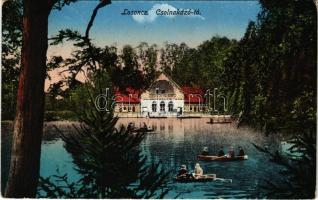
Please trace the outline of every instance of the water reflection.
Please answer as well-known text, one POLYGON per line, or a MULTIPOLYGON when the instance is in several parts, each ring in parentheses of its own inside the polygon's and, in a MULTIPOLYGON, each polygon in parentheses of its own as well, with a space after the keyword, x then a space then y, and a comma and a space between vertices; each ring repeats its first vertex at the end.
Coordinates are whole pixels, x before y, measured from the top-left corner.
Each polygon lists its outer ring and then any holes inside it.
MULTIPOLYGON (((144 122, 155 131, 148 134, 141 147, 145 155, 147 155, 149 163, 153 161, 161 161, 165 168, 173 171, 170 181, 171 190, 166 198, 174 198, 177 194, 181 198, 255 198, 261 191, 260 185, 263 180, 268 177, 276 177, 278 170, 277 166, 269 162, 267 158, 253 147, 252 142, 273 149, 277 149, 281 148, 281 144, 277 135, 266 137, 262 134, 247 128, 236 129, 232 124, 207 124, 208 119, 178 119, 174 118, 162 119, 151 119, 123 118, 118 121, 118 126, 121 124, 125 125, 134 120, 136 127, 142 126, 144 122), (217 177, 233 179, 233 183, 210 182, 206 183, 177 183, 173 181, 173 176, 177 169, 182 164, 186 164, 188 168, 192 170, 196 162, 199 162, 205 173, 216 173, 217 177), (203 146, 208 146, 211 154, 215 154, 222 145, 225 151, 232 145, 238 153, 238 146, 243 146, 245 153, 249 155, 249 159, 245 161, 231 162, 205 162, 197 161, 196 156, 201 150, 203 146)), ((46 177, 56 173, 57 168, 61 174, 68 173, 72 180, 78 180, 77 174, 73 168, 71 156, 66 152, 54 126, 55 124, 62 131, 67 133, 74 130, 70 122, 52 122, 45 125, 41 156, 41 168, 40 172, 41 176, 46 177)), ((9 124, 2 128, 2 184, 5 181, 9 164, 10 137, 11 129, 9 124)))
MULTIPOLYGON (((208 119, 178 119, 172 118, 170 119, 136 119, 136 125, 145 122, 151 127, 155 127, 155 133, 149 134, 143 144, 143 150, 148 157, 150 161, 161 161, 166 169, 173 169, 175 174, 178 167, 182 164, 186 164, 188 168, 193 170, 196 162, 199 162, 205 173, 216 173, 218 177, 233 179, 233 184, 212 182, 208 183, 176 183, 171 180, 171 186, 173 189, 168 196, 172 198, 177 194, 181 193, 180 198, 251 198, 256 197, 261 192, 259 186, 261 181, 268 177, 274 176, 278 171, 277 166, 269 162, 267 157, 256 150, 252 143, 255 143, 273 149, 279 149, 280 143, 277 136, 266 137, 262 134, 247 128, 237 129, 233 124, 207 124, 208 119), (196 159, 197 154, 201 151, 203 146, 208 146, 211 154, 217 154, 218 149, 223 146, 225 151, 229 150, 230 146, 234 147, 236 152, 238 152, 238 147, 242 146, 244 150, 249 156, 249 160, 234 162, 201 162, 196 159)), ((132 119, 120 119, 119 123, 126 124, 132 119)))

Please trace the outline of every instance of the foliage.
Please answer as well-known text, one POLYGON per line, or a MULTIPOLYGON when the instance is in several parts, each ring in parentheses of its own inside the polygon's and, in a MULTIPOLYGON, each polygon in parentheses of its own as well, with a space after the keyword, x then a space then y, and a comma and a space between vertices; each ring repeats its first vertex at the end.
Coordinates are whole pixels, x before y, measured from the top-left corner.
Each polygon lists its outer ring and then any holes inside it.
POLYGON ((258 16, 257 22, 250 22, 243 38, 239 41, 238 46, 233 49, 230 57, 226 60, 223 73, 223 86, 230 100, 231 112, 238 118, 239 124, 247 124, 262 130, 267 134, 279 132, 288 134, 293 145, 291 150, 302 155, 296 159, 289 155, 285 157, 278 152, 272 153, 267 150, 257 147, 260 150, 267 153, 272 157, 272 161, 286 168, 281 174, 283 179, 281 183, 274 183, 268 179, 264 187, 268 190, 266 198, 313 198, 315 190, 316 160, 316 106, 317 100, 316 87, 317 75, 316 66, 317 54, 316 45, 317 41, 316 34, 316 7, 312 1, 283 1, 261 0, 261 11, 258 16))
POLYGON ((14 0, 10 1, 6 1, 3 5, 2 9, 3 13, 2 20, 2 53, 1 57, 2 63, 2 92, 2 110, 1 115, 2 119, 12 119, 14 118, 16 102, 16 96, 18 85, 18 77, 20 69, 20 59, 22 40, 22 2, 18 0, 14 0))
POLYGON ((47 121, 51 121, 68 120, 76 120, 77 118, 75 113, 71 111, 67 111, 66 110, 62 111, 46 111, 45 113, 44 120, 47 121))
MULTIPOLYGON (((146 134, 138 132, 133 133, 122 126, 115 128, 118 118, 113 116, 113 105, 112 92, 113 84, 117 83, 113 75, 116 70, 120 69, 128 72, 126 75, 134 74, 138 69, 138 64, 136 54, 132 47, 127 46, 123 49, 123 53, 118 57, 116 47, 109 47, 101 48, 94 45, 84 36, 77 32, 69 30, 63 30, 53 39, 52 44, 57 44, 66 40, 74 41, 74 45, 79 47, 72 55, 72 57, 67 59, 54 59, 52 63, 58 66, 67 68, 72 75, 66 80, 66 84, 71 86, 79 72, 83 72, 86 77, 85 83, 78 84, 68 89, 68 94, 63 96, 70 101, 72 109, 75 112, 81 123, 80 127, 74 126, 75 132, 67 135, 60 132, 62 138, 65 143, 65 147, 71 154, 77 171, 82 178, 75 183, 68 183, 67 176, 55 176, 53 182, 49 178, 41 179, 40 190, 39 195, 58 198, 66 197, 89 198, 148 198, 161 197, 167 193, 167 189, 164 188, 166 178, 169 174, 164 172, 160 164, 146 165, 146 159, 140 152, 139 146, 146 134), (101 110, 96 108, 96 97, 100 95, 107 96, 107 100, 102 101, 98 101, 104 109, 101 110), (54 181, 63 182, 65 185, 56 185, 54 181), (159 191, 160 187, 163 191, 159 191)), ((52 87, 52 92, 57 90, 52 87)))
POLYGON ((238 117, 240 122, 252 124, 268 133, 272 132, 285 131, 281 129, 293 129, 291 126, 295 125, 295 121, 300 120, 311 127, 315 126, 316 118, 315 114, 316 110, 316 40, 316 10, 313 2, 309 1, 286 1, 278 3, 274 1, 261 1, 262 10, 258 16, 257 23, 251 21, 244 36, 240 41, 238 46, 232 51, 232 56, 226 61, 223 73, 223 84, 228 95, 232 103, 231 108, 233 113, 238 117))
POLYGON ((158 52, 159 52, 158 48, 156 44, 153 44, 149 46, 148 43, 144 42, 142 42, 137 46, 137 50, 138 60, 144 73, 144 87, 147 88, 155 79, 157 74, 158 62, 158 52))
POLYGON ((139 65, 138 60, 137 54, 134 48, 133 48, 129 45, 127 45, 123 47, 122 52, 119 56, 120 63, 119 61, 120 65, 115 68, 112 74, 112 79, 114 84, 120 88, 122 90, 126 90, 124 89, 128 87, 139 88, 144 88, 144 77, 141 70, 139 65))
POLYGON ((77 115, 82 123, 80 127, 74 126, 75 132, 70 134, 66 134, 60 133, 65 145, 66 150, 71 154, 77 171, 82 178, 75 183, 68 183, 67 175, 59 176, 54 176, 57 185, 48 178, 41 178, 39 195, 44 194, 45 197, 58 198, 148 198, 162 198, 168 191, 165 187, 165 182, 168 175, 159 164, 154 164, 150 165, 146 163, 146 157, 141 154, 139 147, 140 144, 145 137, 145 133, 139 132, 133 132, 122 126, 118 128, 115 127, 118 117, 113 117, 112 102, 111 97, 106 101, 108 110, 98 110, 95 106, 95 97, 99 94, 103 87, 108 84, 104 81, 107 80, 106 74, 100 74, 92 76, 93 81, 86 84, 87 93, 89 97, 84 99, 76 110, 77 115))
POLYGON ((161 67, 163 71, 170 75, 173 79, 181 85, 199 86, 204 89, 212 88, 220 86, 220 77, 223 67, 223 62, 228 58, 230 51, 236 44, 236 40, 229 40, 228 38, 215 36, 209 40, 204 42, 196 48, 192 48, 188 47, 185 43, 181 43, 180 45, 167 43, 165 45, 160 51, 161 55, 160 60, 161 67))
POLYGON ((315 197, 316 181, 316 134, 312 132, 309 132, 302 135, 297 136, 291 140, 288 141, 292 146, 288 149, 289 153, 287 152, 280 153, 277 151, 273 153, 254 144, 257 149, 269 155, 271 161, 285 168, 279 172, 282 178, 278 182, 274 182, 266 179, 263 187, 266 191, 265 194, 261 194, 260 197, 278 198, 293 199, 312 199, 315 197))

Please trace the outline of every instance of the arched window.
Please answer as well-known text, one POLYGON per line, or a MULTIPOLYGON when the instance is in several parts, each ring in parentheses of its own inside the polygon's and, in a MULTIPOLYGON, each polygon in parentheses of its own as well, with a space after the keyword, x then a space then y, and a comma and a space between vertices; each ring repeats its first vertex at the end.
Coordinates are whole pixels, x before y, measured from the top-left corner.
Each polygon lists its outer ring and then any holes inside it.
POLYGON ((153 101, 152 104, 152 112, 157 112, 157 105, 156 101, 153 101))
POLYGON ((173 102, 171 100, 168 105, 168 110, 169 112, 173 112, 173 102))
POLYGON ((165 105, 164 101, 161 101, 160 104, 160 111, 163 112, 165 111, 165 105))
POLYGON ((120 104, 119 108, 119 112, 122 112, 122 106, 120 104))

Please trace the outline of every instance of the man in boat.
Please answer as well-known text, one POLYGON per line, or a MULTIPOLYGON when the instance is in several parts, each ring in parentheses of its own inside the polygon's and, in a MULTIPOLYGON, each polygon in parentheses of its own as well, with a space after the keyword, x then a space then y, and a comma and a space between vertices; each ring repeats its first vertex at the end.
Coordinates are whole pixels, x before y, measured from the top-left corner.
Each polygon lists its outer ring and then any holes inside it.
POLYGON ((204 146, 206 147, 203 147, 203 149, 201 153, 201 155, 206 156, 209 154, 208 147, 204 146))
POLYGON ((223 146, 221 146, 218 152, 218 157, 221 157, 225 155, 224 151, 223 150, 223 146))
POLYGON ((186 165, 181 165, 178 171, 177 178, 189 178, 190 175, 189 175, 186 165))
POLYGON ((228 155, 230 158, 234 158, 235 156, 234 148, 232 147, 231 146, 229 153, 228 151, 228 155))
POLYGON ((200 165, 199 163, 196 163, 194 171, 194 177, 197 178, 201 177, 203 174, 203 170, 200 165))
POLYGON ((245 153, 243 149, 241 148, 243 147, 239 147, 239 151, 238 156, 245 156, 245 153))

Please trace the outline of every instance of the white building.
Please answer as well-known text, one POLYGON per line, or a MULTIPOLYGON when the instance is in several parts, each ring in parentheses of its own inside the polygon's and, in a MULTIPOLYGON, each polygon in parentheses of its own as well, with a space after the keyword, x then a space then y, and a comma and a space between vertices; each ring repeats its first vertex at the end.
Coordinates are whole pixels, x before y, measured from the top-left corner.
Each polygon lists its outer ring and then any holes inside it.
POLYGON ((129 88, 125 91, 129 93, 124 95, 117 93, 115 112, 117 113, 128 112, 137 113, 141 116, 148 117, 167 117, 174 116, 183 115, 184 112, 201 112, 205 110, 203 92, 200 88, 185 87, 181 87, 176 83, 165 73, 161 73, 147 89, 143 91, 135 90, 129 88))
POLYGON ((141 109, 141 114, 144 116, 177 116, 178 112, 181 115, 184 110, 184 95, 181 88, 171 79, 165 74, 161 73, 157 79, 152 83, 148 89, 141 94, 141 99, 140 103, 141 109))

